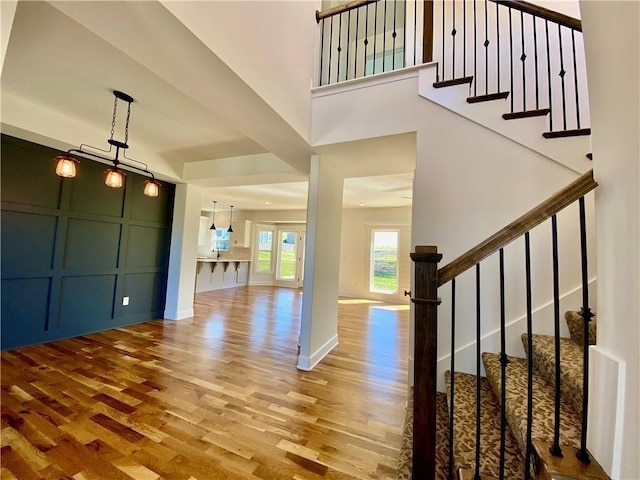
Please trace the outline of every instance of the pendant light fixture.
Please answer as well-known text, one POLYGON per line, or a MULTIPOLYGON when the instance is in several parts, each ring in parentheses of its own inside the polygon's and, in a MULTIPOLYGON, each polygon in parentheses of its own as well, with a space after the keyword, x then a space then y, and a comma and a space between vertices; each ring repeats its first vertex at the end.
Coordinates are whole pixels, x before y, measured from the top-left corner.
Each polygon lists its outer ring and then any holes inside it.
POLYGON ((226 230, 230 233, 233 233, 232 224, 232 213, 233 205, 231 205, 230 208, 230 221, 229 219, 230 224, 228 230, 226 230))
POLYGON ((83 156, 112 164, 110 168, 106 170, 105 185, 114 188, 122 188, 125 183, 125 173, 120 166, 141 172, 151 178, 145 182, 144 195, 151 197, 158 197, 160 184, 155 178, 154 174, 148 170, 147 164, 128 157, 125 152, 129 147, 128 143, 129 125, 132 104, 135 100, 128 94, 117 90, 113 91, 114 103, 110 137, 107 141, 111 147, 107 150, 82 143, 78 149, 70 149, 65 154, 58 156, 54 159, 57 163, 56 168, 56 174, 61 177, 72 178, 76 176, 76 166, 81 162, 70 154, 83 156), (127 103, 127 114, 125 124, 124 141, 114 140, 118 103, 119 99, 127 103), (101 154, 90 151, 92 150, 110 154, 115 146, 114 159, 101 154), (122 158, 130 162, 134 162, 144 167, 137 166, 120 160, 120 153, 122 149, 122 158))
POLYGON ((210 230, 216 230, 215 224, 215 220, 216 206, 217 201, 213 201, 213 214, 212 223, 210 227, 210 230))

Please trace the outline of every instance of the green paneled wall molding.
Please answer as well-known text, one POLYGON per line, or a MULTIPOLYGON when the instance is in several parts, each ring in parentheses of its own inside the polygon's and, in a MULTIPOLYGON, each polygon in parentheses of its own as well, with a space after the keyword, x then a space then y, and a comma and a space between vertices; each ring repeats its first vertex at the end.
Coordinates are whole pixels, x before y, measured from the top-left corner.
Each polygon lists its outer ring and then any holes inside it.
POLYGON ((128 171, 124 188, 118 189, 108 187, 103 183, 106 165, 83 159, 76 178, 61 178, 56 175, 54 158, 60 151, 2 134, 1 141, 1 348, 6 349, 80 335, 163 317, 166 289, 175 185, 163 182, 159 197, 151 198, 143 195, 144 176, 128 171), (123 307, 123 297, 129 297, 129 305, 123 307))

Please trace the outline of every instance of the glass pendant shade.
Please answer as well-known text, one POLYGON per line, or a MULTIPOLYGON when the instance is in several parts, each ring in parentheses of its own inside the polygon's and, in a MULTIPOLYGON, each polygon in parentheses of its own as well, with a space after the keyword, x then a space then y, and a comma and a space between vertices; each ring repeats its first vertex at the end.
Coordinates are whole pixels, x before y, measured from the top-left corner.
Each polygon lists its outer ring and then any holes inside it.
POLYGON ((159 183, 154 180, 150 180, 145 183, 144 192, 143 192, 145 196, 153 197, 157 197, 159 194, 159 183))
POLYGON ((66 156, 58 156, 55 160, 57 161, 56 170, 56 174, 61 177, 68 178, 72 178, 76 176, 76 161, 72 157, 66 156))
POLYGON ((232 222, 232 212, 233 206, 230 206, 230 221, 229 219, 230 224, 228 230, 226 230, 230 233, 233 233, 232 222))
POLYGON ((110 187, 115 188, 121 188, 124 183, 124 173, 115 167, 107 170, 107 175, 105 180, 105 184, 110 187))

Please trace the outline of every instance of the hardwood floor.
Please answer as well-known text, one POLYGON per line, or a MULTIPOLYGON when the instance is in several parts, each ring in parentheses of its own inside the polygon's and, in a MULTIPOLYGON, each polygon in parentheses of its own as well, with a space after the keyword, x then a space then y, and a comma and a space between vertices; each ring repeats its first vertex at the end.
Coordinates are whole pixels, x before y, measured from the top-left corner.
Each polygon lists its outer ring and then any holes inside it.
POLYGON ((36 346, 2 352, 1 479, 149 480, 268 479, 394 479, 406 402, 408 308, 342 299, 339 308, 339 346, 310 373, 295 369, 302 294, 299 290, 268 287, 248 287, 197 294, 193 321, 156 321, 36 346))

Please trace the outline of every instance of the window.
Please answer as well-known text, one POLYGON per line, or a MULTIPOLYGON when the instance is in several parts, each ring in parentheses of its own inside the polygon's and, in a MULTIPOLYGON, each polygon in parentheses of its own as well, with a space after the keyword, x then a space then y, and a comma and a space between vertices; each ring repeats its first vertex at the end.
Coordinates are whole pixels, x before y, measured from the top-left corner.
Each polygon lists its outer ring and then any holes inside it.
POLYGON ((284 280, 292 280, 296 278, 297 260, 297 232, 293 231, 282 231, 280 234, 279 257, 277 279, 284 280))
POLYGON ((221 229, 217 229, 212 231, 212 250, 228 251, 229 247, 230 233, 226 230, 221 229))
POLYGON ((258 238, 257 259, 255 271, 261 273, 268 273, 272 271, 273 243, 273 230, 266 230, 258 229, 258 238))
POLYGON ((370 292, 392 294, 398 290, 398 230, 372 230, 372 240, 370 266, 370 292))
POLYGON ((404 67, 404 47, 398 47, 395 51, 379 52, 374 56, 369 54, 365 60, 365 76, 371 75, 375 72, 376 74, 402 68, 404 67))

